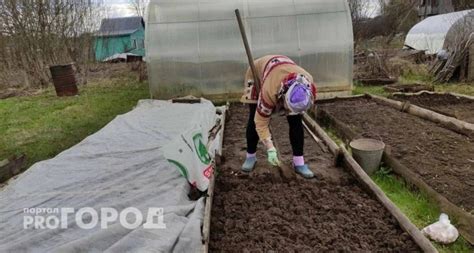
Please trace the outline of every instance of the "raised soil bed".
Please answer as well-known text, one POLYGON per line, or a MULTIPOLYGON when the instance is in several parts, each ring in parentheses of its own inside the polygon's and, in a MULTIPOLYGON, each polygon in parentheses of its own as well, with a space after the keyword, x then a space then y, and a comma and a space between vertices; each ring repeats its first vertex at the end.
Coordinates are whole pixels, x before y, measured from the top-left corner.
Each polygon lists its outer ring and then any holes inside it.
POLYGON ((474 192, 474 142, 468 136, 454 132, 435 123, 401 111, 370 98, 364 97, 337 99, 320 101, 318 112, 318 121, 326 125, 330 125, 348 141, 358 135, 380 136, 387 146, 384 156, 384 161, 409 182, 424 191, 438 203, 442 210, 454 216, 458 223, 461 232, 472 244, 474 233, 474 219, 473 214, 474 200, 473 196, 474 192))
POLYGON ((412 95, 394 94, 393 98, 400 101, 408 101, 411 103, 442 114, 447 116, 456 118, 463 121, 474 124, 474 100, 449 94, 432 93, 423 92, 423 93, 412 95))
MULTIPOLYGON (((343 168, 334 166, 334 156, 326 150, 326 153, 306 132, 305 137, 305 153, 306 161, 316 174, 318 178, 309 180, 298 177, 294 180, 287 181, 282 179, 274 169, 268 166, 263 151, 263 147, 259 147, 257 168, 250 174, 241 173, 240 168, 245 156, 245 127, 248 115, 247 107, 240 105, 230 106, 230 111, 224 132, 223 161, 217 172, 212 211, 210 243, 210 252, 228 251, 232 252, 301 251, 389 251, 406 252, 421 251, 409 235, 401 229, 396 219, 389 213, 385 207, 363 188, 358 181, 343 168)), ((283 161, 291 161, 291 148, 288 136, 288 125, 285 117, 273 116, 271 124, 273 135, 277 140, 283 161)))
POLYGON ((429 185, 444 195, 452 202, 469 211, 474 209, 474 160, 474 141, 466 136, 441 127, 436 124, 413 115, 401 112, 388 106, 379 104, 372 100, 364 97, 336 100, 331 102, 321 103, 319 107, 344 123, 357 133, 371 133, 380 135, 385 143, 390 146, 394 156, 424 179, 429 185))

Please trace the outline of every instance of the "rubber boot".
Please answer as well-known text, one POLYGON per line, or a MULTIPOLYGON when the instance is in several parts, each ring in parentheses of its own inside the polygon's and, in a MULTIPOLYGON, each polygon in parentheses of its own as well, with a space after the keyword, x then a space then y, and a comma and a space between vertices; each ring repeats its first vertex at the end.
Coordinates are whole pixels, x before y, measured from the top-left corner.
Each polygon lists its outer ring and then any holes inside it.
POLYGON ((312 178, 314 177, 314 173, 310 170, 307 164, 306 164, 299 166, 295 166, 295 172, 299 174, 305 178, 312 178))
POLYGON ((245 161, 242 166, 242 171, 247 172, 251 172, 254 168, 257 160, 256 157, 247 157, 245 161))

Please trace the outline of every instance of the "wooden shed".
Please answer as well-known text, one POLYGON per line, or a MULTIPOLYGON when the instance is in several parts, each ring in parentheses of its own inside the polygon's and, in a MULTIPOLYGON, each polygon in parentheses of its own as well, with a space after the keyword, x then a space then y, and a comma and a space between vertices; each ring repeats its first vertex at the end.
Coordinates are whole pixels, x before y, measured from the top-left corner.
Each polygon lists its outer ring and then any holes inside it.
POLYGON ((98 61, 102 61, 116 55, 125 54, 129 54, 143 57, 145 54, 144 35, 145 29, 145 24, 142 17, 137 16, 135 17, 131 17, 111 18, 103 19, 99 30, 95 36, 95 59, 98 61))

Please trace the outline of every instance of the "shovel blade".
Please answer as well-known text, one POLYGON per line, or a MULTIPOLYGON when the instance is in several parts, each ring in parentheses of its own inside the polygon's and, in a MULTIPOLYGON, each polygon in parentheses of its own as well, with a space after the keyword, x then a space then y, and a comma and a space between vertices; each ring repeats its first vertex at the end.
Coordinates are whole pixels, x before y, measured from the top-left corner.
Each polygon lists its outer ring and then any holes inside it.
POLYGON ((278 169, 280 173, 282 178, 286 180, 292 180, 296 179, 296 173, 294 169, 290 166, 289 165, 284 163, 280 163, 280 164, 278 167, 278 169))

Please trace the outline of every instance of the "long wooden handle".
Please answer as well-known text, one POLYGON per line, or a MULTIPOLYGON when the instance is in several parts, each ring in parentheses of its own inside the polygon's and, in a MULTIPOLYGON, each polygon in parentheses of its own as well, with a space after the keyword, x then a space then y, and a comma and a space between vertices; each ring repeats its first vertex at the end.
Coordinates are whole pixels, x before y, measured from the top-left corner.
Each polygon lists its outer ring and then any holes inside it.
POLYGON ((253 58, 248 42, 246 34, 244 25, 243 24, 239 10, 240 9, 235 9, 235 13, 238 23, 241 35, 243 41, 247 56, 250 68, 253 76, 257 94, 259 94, 261 86, 261 83, 260 78, 257 72, 255 67, 253 58))

